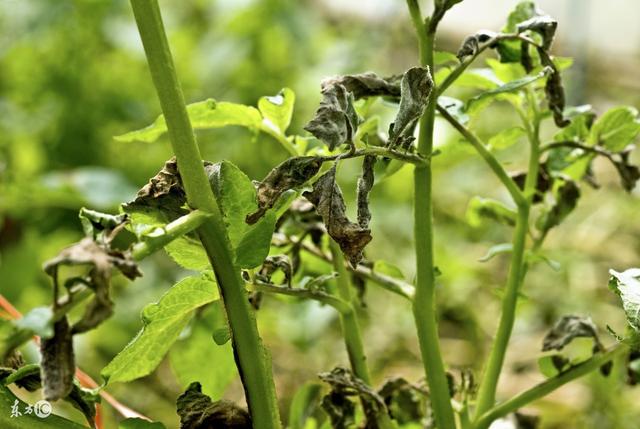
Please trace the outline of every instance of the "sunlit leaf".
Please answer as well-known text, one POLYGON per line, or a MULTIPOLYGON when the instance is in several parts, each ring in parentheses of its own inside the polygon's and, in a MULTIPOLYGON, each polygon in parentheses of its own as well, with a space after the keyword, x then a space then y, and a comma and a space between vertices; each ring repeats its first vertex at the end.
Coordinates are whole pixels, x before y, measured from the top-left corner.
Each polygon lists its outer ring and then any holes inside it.
POLYGON ((620 296, 629 325, 635 330, 640 332, 640 268, 631 268, 622 272, 618 272, 614 270, 609 271, 612 277, 609 282, 609 287, 620 296))
POLYGON ((295 100, 295 94, 290 88, 284 88, 276 96, 265 96, 260 98, 258 102, 258 108, 263 117, 263 121, 268 122, 268 126, 273 126, 282 134, 284 134, 291 122, 295 100))
POLYGON ((624 150, 627 146, 633 142, 640 132, 640 122, 637 109, 627 106, 623 106, 610 109, 603 115, 596 120, 591 128, 589 138, 590 144, 598 144, 613 152, 618 152, 624 150))
POLYGON ((490 148, 498 150, 507 148, 520 141, 522 137, 526 136, 526 131, 522 127, 516 126, 501 131, 497 134, 491 137, 487 143, 490 148))

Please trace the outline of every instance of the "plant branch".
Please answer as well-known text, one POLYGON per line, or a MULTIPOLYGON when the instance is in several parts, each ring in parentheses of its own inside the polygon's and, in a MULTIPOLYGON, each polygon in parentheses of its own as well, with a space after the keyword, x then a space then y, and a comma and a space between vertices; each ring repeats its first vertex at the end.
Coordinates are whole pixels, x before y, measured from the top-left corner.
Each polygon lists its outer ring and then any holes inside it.
POLYGON ((526 206, 526 200, 525 196, 492 153, 487 148, 485 144, 474 134, 451 115, 448 112, 443 106, 439 105, 437 107, 439 113, 469 142, 488 165, 497 177, 507 189, 517 207, 526 206))
MULTIPOLYGON (((414 241, 416 257, 416 285, 412 308, 417 331, 421 355, 430 392, 432 405, 437 426, 441 429, 455 429, 456 425, 439 341, 435 289, 432 190, 432 173, 431 164, 416 165, 414 169, 414 241)), ((406 0, 418 40, 420 64, 433 71, 433 63, 435 35, 438 18, 433 25, 423 20, 417 0, 406 0)), ((418 155, 430 158, 433 151, 433 138, 437 88, 434 87, 420 121, 420 128, 417 146, 418 155)))
POLYGON ((256 291, 291 296, 299 298, 316 300, 317 301, 335 308, 339 313, 344 314, 350 313, 353 309, 348 303, 341 299, 323 291, 279 286, 272 284, 259 282, 255 282, 250 285, 256 291))
POLYGON ((475 429, 487 429, 493 421, 517 410, 528 404, 545 396, 557 389, 570 382, 600 368, 601 366, 623 354, 627 350, 627 346, 623 344, 619 344, 604 353, 599 353, 586 361, 572 367, 556 376, 545 381, 492 408, 483 414, 476 422, 475 429))
POLYGON ((157 0, 130 0, 149 66, 167 125, 171 145, 176 156, 188 202, 192 208, 201 209, 211 214, 211 218, 199 227, 198 233, 214 271, 231 330, 234 353, 255 429, 277 429, 281 427, 270 360, 261 342, 253 312, 248 301, 239 269, 235 266, 233 253, 221 215, 204 170, 201 157, 187 113, 183 95, 176 75, 157 0))
POLYGON ((263 123, 260 127, 260 130, 267 134, 273 138, 280 143, 283 148, 288 151, 290 155, 295 156, 299 156, 298 150, 292 143, 292 142, 287 139, 287 137, 282 134, 278 131, 267 125, 263 123))
POLYGON ((588 152, 603 156, 611 160, 612 160, 612 154, 605 150, 596 146, 588 146, 583 144, 579 142, 569 141, 560 141, 556 142, 552 142, 542 145, 540 149, 541 153, 554 149, 554 148, 567 147, 578 149, 588 152))

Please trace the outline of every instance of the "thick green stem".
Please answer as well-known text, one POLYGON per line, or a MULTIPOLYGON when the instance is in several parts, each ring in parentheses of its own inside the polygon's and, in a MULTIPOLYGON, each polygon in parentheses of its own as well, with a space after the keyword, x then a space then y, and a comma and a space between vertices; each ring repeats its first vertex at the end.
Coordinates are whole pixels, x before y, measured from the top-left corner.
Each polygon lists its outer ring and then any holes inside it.
POLYGON ((525 249, 529 223, 529 217, 531 202, 536 191, 539 168, 539 152, 540 148, 539 135, 539 117, 536 107, 532 104, 533 122, 530 137, 530 149, 528 170, 524 188, 524 196, 527 202, 518 206, 518 214, 513 239, 513 250, 511 264, 505 292, 502 302, 502 311, 496 335, 480 385, 477 400, 475 418, 479 417, 494 405, 499 378, 504 362, 508 344, 514 326, 518 295, 526 272, 525 249))
MULTIPOLYGON (((423 363, 431 396, 431 400, 437 425, 441 429, 455 429, 455 420, 445 370, 439 343, 435 291, 432 191, 432 170, 430 163, 426 165, 416 165, 414 172, 414 233, 416 260, 416 285, 413 303, 413 311, 423 363)), ((420 63, 433 71, 434 32, 428 32, 424 23, 417 0, 406 0, 418 38, 420 63)), ((435 87, 420 122, 420 130, 418 140, 418 154, 426 158, 430 158, 433 150, 433 137, 436 102, 435 87)))
POLYGON ((488 411, 480 416, 475 425, 475 429, 487 429, 493 421, 510 413, 514 412, 530 403, 547 395, 560 387, 597 369, 603 365, 621 355, 627 350, 627 346, 620 344, 604 353, 595 355, 590 359, 584 362, 574 366, 562 373, 539 384, 492 408, 488 411))
POLYGON ((176 156, 188 202, 192 208, 200 209, 212 215, 197 231, 214 270, 229 322, 237 365, 240 373, 253 423, 255 428, 273 429, 281 427, 270 361, 260 339, 254 315, 250 307, 240 274, 234 262, 233 252, 213 194, 206 176, 190 122, 166 37, 157 0, 130 0, 133 10, 167 126, 172 147, 176 156))

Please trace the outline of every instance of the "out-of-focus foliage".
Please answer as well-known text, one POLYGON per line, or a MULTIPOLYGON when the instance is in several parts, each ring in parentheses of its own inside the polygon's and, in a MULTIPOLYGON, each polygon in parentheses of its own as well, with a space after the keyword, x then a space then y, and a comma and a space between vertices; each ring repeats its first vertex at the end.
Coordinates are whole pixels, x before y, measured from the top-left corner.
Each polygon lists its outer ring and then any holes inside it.
MULTIPOLYGON (((77 213, 82 206, 115 213, 119 203, 132 200, 137 189, 155 174, 171 154, 166 136, 159 136, 159 144, 117 142, 113 137, 149 124, 160 112, 128 3, 85 0, 9 1, 0 2, 0 259, 0 292, 22 311, 49 303, 51 286, 40 265, 83 234, 77 213)), ((416 63, 415 41, 401 3, 397 15, 378 20, 338 12, 322 2, 285 0, 196 1, 161 2, 178 71, 188 102, 213 99, 256 106, 277 130, 300 133, 320 100, 319 81, 327 76, 371 70, 385 76, 404 71, 416 63), (292 120, 269 109, 268 98, 289 86, 297 96, 292 120)), ((546 246, 555 271, 545 264, 532 265, 521 302, 519 319, 502 379, 505 396, 519 391, 540 379, 535 358, 542 337, 561 314, 572 313, 589 314, 597 325, 610 324, 618 332, 627 324, 606 284, 610 266, 620 270, 636 265, 640 249, 640 223, 634 221, 640 208, 638 189, 627 195, 618 188, 616 167, 599 161, 594 165, 604 193, 584 187, 580 206, 570 215, 573 220, 551 231, 546 246)), ((499 222, 485 222, 487 216, 508 224, 512 219, 508 208, 494 202, 504 197, 480 160, 449 128, 438 122, 434 188, 440 316, 445 358, 454 368, 477 367, 496 324, 508 248, 489 248, 509 240, 509 232, 499 222), (470 200, 476 194, 487 195, 486 201, 470 200)), ((320 400, 313 384, 295 394, 301 380, 313 380, 317 374, 346 361, 336 314, 329 308, 310 302, 268 297, 259 312, 260 329, 273 356, 278 391, 285 405, 292 401, 302 416, 307 401, 320 400)), ((176 397, 197 379, 214 402, 223 397, 238 402, 243 393, 232 366, 229 344, 197 357, 198 344, 210 340, 211 324, 198 314, 192 320, 177 320, 178 340, 155 372, 126 386, 115 383, 108 390, 131 407, 172 427, 177 424, 176 397), (193 367, 198 358, 220 361, 222 384, 206 379, 193 367)), ((121 276, 114 279, 115 316, 76 343, 77 364, 97 379, 99 372, 144 326, 139 314, 146 303, 158 301, 185 273, 162 254, 142 263, 143 278, 128 286, 121 276)), ((409 304, 374 287, 367 289, 364 335, 376 386, 391 374, 416 382, 423 375, 409 304)), ((632 394, 614 395, 625 376, 620 371, 604 382, 599 374, 564 388, 536 405, 545 428, 632 428, 640 413, 632 394)), ((411 202, 412 180, 410 168, 405 168, 375 186, 371 194, 373 239, 366 253, 386 275, 413 278, 411 202)), ((508 107, 508 91, 479 72, 464 75, 457 90, 463 96, 476 87, 488 92, 470 104, 480 112, 471 125, 482 136, 495 136, 488 142, 502 161, 522 159, 524 129, 512 127, 515 113, 508 107)), ((198 133, 203 157, 215 161, 230 160, 256 181, 289 155, 269 135, 239 126, 198 133)), ((638 98, 619 92, 610 101, 606 82, 615 80, 615 75, 600 75, 598 92, 585 92, 600 116, 590 132, 613 152, 638 130, 614 125, 634 108, 608 110, 609 104, 638 106, 638 98)), ((357 161, 344 161, 339 180, 353 180, 352 186, 343 186, 347 207, 354 207, 357 161)), ((523 77, 526 73, 490 60, 487 64, 504 83, 523 77)), ((307 272, 326 273, 331 268, 320 259, 305 261, 307 272)), ((82 415, 69 406, 56 404, 55 411, 82 423, 82 415)), ((380 101, 369 107, 391 122, 393 110, 380 101)), ((440 38, 438 49, 456 50, 461 37, 440 38)), ((109 428, 120 418, 107 405, 104 409, 109 428)), ((37 351, 29 345, 23 349, 26 360, 37 361, 37 351)), ((543 130, 545 141, 564 139, 543 130)), ((574 135, 585 131, 577 120, 574 135)), ((599 334, 604 343, 613 342, 603 333, 599 334)), ((145 318, 147 330, 154 320, 145 318)), ((452 59, 441 54, 443 64, 452 59)))

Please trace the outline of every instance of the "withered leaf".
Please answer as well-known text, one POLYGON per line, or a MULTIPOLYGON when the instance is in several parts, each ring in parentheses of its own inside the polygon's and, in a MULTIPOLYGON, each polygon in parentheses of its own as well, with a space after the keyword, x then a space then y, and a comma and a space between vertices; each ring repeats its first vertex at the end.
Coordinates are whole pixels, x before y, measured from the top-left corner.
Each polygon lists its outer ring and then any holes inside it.
POLYGON ((428 68, 422 67, 412 67, 404 73, 401 82, 401 95, 399 109, 394 121, 390 127, 388 146, 392 148, 399 146, 407 148, 413 139, 413 131, 426 106, 428 98, 433 87, 433 81, 428 68))
POLYGON ((525 21, 518 23, 516 27, 518 34, 528 30, 538 33, 542 38, 543 41, 542 46, 544 50, 549 50, 553 41, 557 27, 557 21, 547 15, 537 15, 525 21))
POLYGON ((113 232, 117 233, 128 220, 128 214, 111 215, 84 208, 81 208, 79 215, 85 235, 94 239, 94 240, 98 239, 102 241, 106 241, 110 239, 109 235, 113 232))
POLYGON ((371 217, 371 213, 369 207, 369 195, 374 183, 374 168, 376 161, 376 157, 368 155, 363 157, 362 172, 357 182, 357 214, 358 224, 363 228, 368 228, 371 217))
POLYGON ((539 48, 538 51, 543 66, 548 67, 553 71, 548 75, 545 87, 545 93, 549 107, 553 115, 554 121, 557 127, 563 128, 570 124, 570 121, 564 118, 565 96, 560 73, 549 54, 543 49, 539 48))
POLYGON ((458 59, 462 62, 466 57, 476 55, 479 49, 480 45, 485 43, 494 38, 497 34, 494 32, 486 30, 481 30, 474 34, 466 37, 458 50, 456 55, 458 59))
POLYGON ((266 258, 261 267, 257 275, 258 279, 267 283, 271 283, 271 276, 279 269, 284 275, 283 283, 290 287, 291 286, 292 272, 292 267, 290 259, 287 255, 274 255, 266 258))
POLYGON ((352 144, 352 139, 356 132, 359 123, 359 119, 354 106, 354 96, 341 84, 336 83, 322 87, 322 99, 313 119, 304 127, 304 129, 326 144, 330 151, 343 144, 352 144))
POLYGON ((329 78, 324 80, 321 84, 323 89, 336 85, 342 85, 348 92, 352 93, 355 100, 367 97, 379 96, 400 97, 400 76, 394 76, 386 78, 381 77, 372 72, 366 72, 361 74, 338 76, 329 78))
POLYGON ((54 401, 66 397, 71 391, 73 387, 73 379, 75 371, 75 364, 72 340, 72 333, 66 316, 54 324, 54 336, 49 339, 42 339, 40 347, 42 357, 41 362, 41 375, 43 387, 44 398, 49 401, 54 401))
POLYGON ((614 165, 620 177, 620 179, 624 189, 628 192, 631 192, 635 187, 637 181, 640 180, 640 170, 637 165, 632 165, 629 159, 630 151, 624 151, 619 154, 619 160, 613 160, 614 165))
POLYGON ((537 226, 539 230, 545 232, 558 225, 574 210, 580 197, 580 189, 575 181, 568 179, 555 179, 563 181, 554 194, 555 202, 548 211, 544 212, 538 222, 537 226))
POLYGON ((421 421, 426 415, 427 411, 426 406, 427 392, 419 387, 409 383, 406 379, 399 377, 395 377, 386 381, 378 392, 383 399, 391 417, 399 423, 404 424, 421 421))
POLYGON ((342 251, 353 266, 356 266, 362 258, 362 252, 365 246, 371 241, 372 237, 369 229, 362 227, 358 224, 350 222, 346 214, 346 206, 340 189, 336 181, 336 165, 335 165, 314 183, 312 192, 306 192, 302 195, 306 198, 315 206, 318 213, 322 218, 328 233, 338 244, 342 251))
POLYGON ((258 209, 255 213, 249 214, 246 218, 247 224, 255 224, 265 214, 268 209, 272 208, 280 196, 287 190, 297 188, 303 185, 314 176, 318 173, 322 164, 322 158, 310 156, 304 156, 302 157, 293 157, 286 160, 272 169, 264 179, 257 185, 257 197, 258 209))
POLYGON ((574 339, 580 337, 593 338, 596 351, 605 349, 600 342, 597 332, 597 328, 591 319, 572 315, 566 315, 559 320, 546 335, 543 341, 542 351, 561 350, 574 339))
POLYGON ((180 429, 215 429, 219 428, 234 429, 251 429, 252 425, 250 416, 248 412, 231 401, 223 400, 214 402, 206 395, 202 393, 201 383, 197 382, 192 382, 185 392, 178 397, 177 402, 177 412, 180 418, 180 429))

